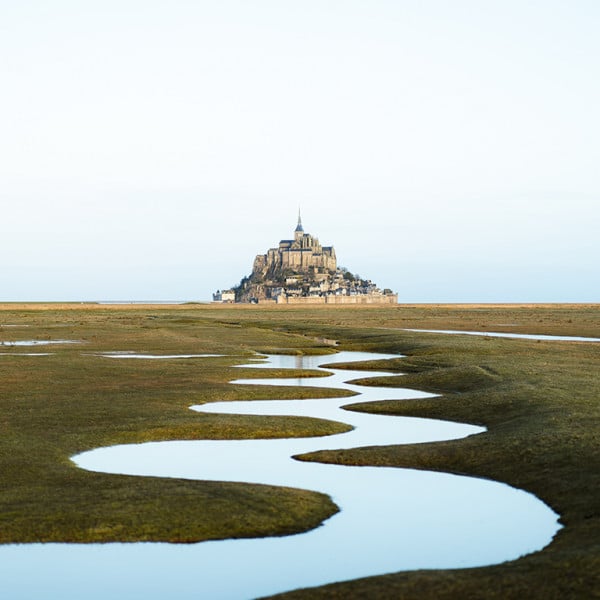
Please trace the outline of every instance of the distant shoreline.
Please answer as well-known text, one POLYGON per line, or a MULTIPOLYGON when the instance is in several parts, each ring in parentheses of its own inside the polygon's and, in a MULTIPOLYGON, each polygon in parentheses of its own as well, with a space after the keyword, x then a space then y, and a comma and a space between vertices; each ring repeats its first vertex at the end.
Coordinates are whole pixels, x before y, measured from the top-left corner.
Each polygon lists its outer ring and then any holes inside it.
MULTIPOLYGON (((17 309, 28 310, 39 310, 56 309, 65 310, 88 309, 107 309, 116 308, 120 309, 137 308, 167 308, 185 309, 200 306, 204 309, 209 308, 216 310, 245 310, 249 309, 284 310, 336 310, 343 307, 334 305, 318 304, 306 306, 302 305, 249 304, 221 303, 214 303, 210 301, 45 301, 15 301, 13 302, 0 302, 0 311, 17 309)), ((416 307, 421 308, 468 308, 472 309, 483 308, 509 308, 581 307, 600 308, 600 302, 471 302, 438 302, 411 302, 391 305, 344 305, 343 309, 373 309, 382 308, 391 309, 416 307)))

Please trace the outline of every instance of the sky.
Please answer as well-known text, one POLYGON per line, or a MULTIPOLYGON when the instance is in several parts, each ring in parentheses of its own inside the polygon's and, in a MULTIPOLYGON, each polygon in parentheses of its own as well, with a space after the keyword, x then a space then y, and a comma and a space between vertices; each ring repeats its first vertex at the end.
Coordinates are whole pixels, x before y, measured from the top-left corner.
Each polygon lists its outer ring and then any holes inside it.
POLYGON ((300 206, 305 230, 336 249, 339 264, 398 293, 400 302, 600 302, 600 4, 595 0, 169 0, 25 0, 0 2, 0 301, 203 301, 250 273, 254 256, 292 236, 300 206))

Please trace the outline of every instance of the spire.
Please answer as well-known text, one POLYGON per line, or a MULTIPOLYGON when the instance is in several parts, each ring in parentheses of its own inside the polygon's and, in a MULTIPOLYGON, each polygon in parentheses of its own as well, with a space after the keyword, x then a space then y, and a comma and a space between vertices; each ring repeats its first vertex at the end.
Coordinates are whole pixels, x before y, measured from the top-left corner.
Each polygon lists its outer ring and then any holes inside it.
POLYGON ((301 219, 300 207, 299 206, 298 215, 298 221, 297 226, 295 230, 297 232, 304 232, 301 219))

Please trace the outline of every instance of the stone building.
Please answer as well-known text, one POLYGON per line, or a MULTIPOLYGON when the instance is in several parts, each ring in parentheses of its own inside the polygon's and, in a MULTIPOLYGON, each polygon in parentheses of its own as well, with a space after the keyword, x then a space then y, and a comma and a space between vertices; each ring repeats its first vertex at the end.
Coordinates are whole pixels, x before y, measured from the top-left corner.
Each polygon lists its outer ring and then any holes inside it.
POLYGON ((213 294, 213 302, 226 303, 231 303, 235 302, 235 291, 231 290, 217 290, 217 292, 213 294))
MULTIPOLYGON (((236 302, 269 302, 281 304, 364 304, 397 303, 397 295, 388 290, 381 291, 371 280, 365 280, 354 275, 346 269, 338 267, 334 246, 322 246, 317 238, 304 232, 300 212, 293 239, 281 240, 277 248, 270 248, 266 253, 255 256, 251 275, 243 278, 239 285, 232 289, 236 302)), ((231 295, 227 294, 227 300, 222 295, 219 301, 228 301, 231 295)))
POLYGON ((336 272, 337 264, 334 247, 322 247, 318 239, 309 234, 304 232, 300 212, 293 240, 281 240, 278 247, 269 249, 267 253, 256 256, 253 266, 253 274, 259 274, 264 278, 276 276, 278 272, 295 274, 312 272, 323 275, 336 272))

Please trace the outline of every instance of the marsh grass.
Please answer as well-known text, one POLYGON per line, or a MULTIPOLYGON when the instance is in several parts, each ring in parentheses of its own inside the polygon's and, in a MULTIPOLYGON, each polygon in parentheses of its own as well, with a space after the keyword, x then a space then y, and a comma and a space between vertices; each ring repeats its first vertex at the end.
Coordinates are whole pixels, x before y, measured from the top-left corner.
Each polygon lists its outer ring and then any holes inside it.
MULTIPOLYGON (((600 596, 600 455, 598 448, 600 417, 600 344, 530 341, 427 334, 408 336, 398 331, 396 349, 406 355, 406 359, 367 363, 361 367, 397 371, 398 375, 361 379, 362 385, 378 385, 390 387, 389 400, 371 403, 348 403, 347 409, 381 414, 427 417, 485 425, 489 432, 461 440, 417 445, 375 447, 312 453, 297 458, 337 464, 391 466, 443 471, 494 479, 534 493, 560 514, 564 527, 547 549, 502 565, 466 570, 409 572, 366 579, 281 595, 286 598, 592 598, 600 596), (435 392, 439 397, 415 401, 394 400, 393 387, 405 387, 435 392)), ((575 330, 587 336, 596 335, 595 327, 579 329, 578 316, 588 323, 597 323, 599 309, 593 306, 581 313, 575 308, 562 329, 560 322, 544 323, 558 335, 575 330)), ((373 333, 349 326, 340 336, 343 346, 359 347, 364 339, 370 347, 373 333)), ((564 315, 563 310, 551 309, 553 315, 564 315)), ((382 346, 393 347, 384 337, 382 346)), ((528 333, 542 333, 537 328, 528 333)))
POLYGON ((411 333, 404 328, 473 330, 600 337, 599 305, 456 305, 377 307, 240 307, 187 305, 174 307, 0 306, 0 323, 27 324, 28 329, 0 328, 0 340, 49 336, 83 340, 86 348, 52 347, 53 357, 0 357, 3 486, 0 495, 2 541, 74 540, 93 541, 146 539, 184 541, 253 535, 277 535, 314 526, 336 509, 320 494, 265 486, 110 476, 79 471, 68 460, 69 455, 89 448, 127 441, 304 435, 327 430, 334 432, 339 425, 311 420, 266 417, 199 415, 186 410, 190 404, 220 400, 309 397, 340 394, 316 389, 230 385, 229 379, 283 375, 275 370, 234 369, 256 351, 327 352, 331 349, 318 340, 338 340, 340 349, 400 353, 404 358, 366 363, 363 368, 389 372, 390 376, 364 379, 363 383, 389 386, 389 400, 369 404, 348 400, 348 409, 386 414, 438 418, 485 425, 488 433, 460 440, 430 444, 376 447, 311 453, 300 458, 340 464, 381 465, 437 470, 495 479, 534 493, 559 513, 564 526, 550 546, 536 553, 502 565, 465 570, 405 572, 287 593, 287 598, 599 598, 600 580, 600 528, 598 431, 600 422, 600 345, 411 333), (120 361, 80 355, 115 350, 163 353, 221 353, 228 357, 168 361, 120 361), (396 385, 435 392, 439 397, 414 401, 393 399, 396 385))
MULTIPOLYGON (((149 315, 144 311, 66 309, 1 312, 1 321, 28 326, 0 328, 0 340, 79 338, 81 345, 52 346, 50 356, 27 357, 28 348, 19 349, 17 355, 0 352, 0 468, 2 483, 0 490, 0 542, 78 541, 91 542, 148 540, 186 542, 228 537, 282 535, 313 528, 338 510, 328 497, 314 492, 256 485, 133 477, 88 473, 75 467, 68 457, 87 449, 115 444, 177 439, 234 439, 326 435, 349 430, 344 424, 300 417, 201 414, 190 411, 189 405, 220 400, 319 397, 340 394, 328 390, 232 385, 227 381, 242 377, 282 377, 290 374, 282 370, 233 369, 253 355, 253 346, 311 348, 300 336, 208 324, 194 317, 184 319, 167 311, 149 315), (97 354, 115 350, 162 354, 215 353, 233 356, 209 358, 155 360, 127 360, 102 357, 97 354)), ((320 373, 296 370, 292 376, 315 376, 320 373)))

